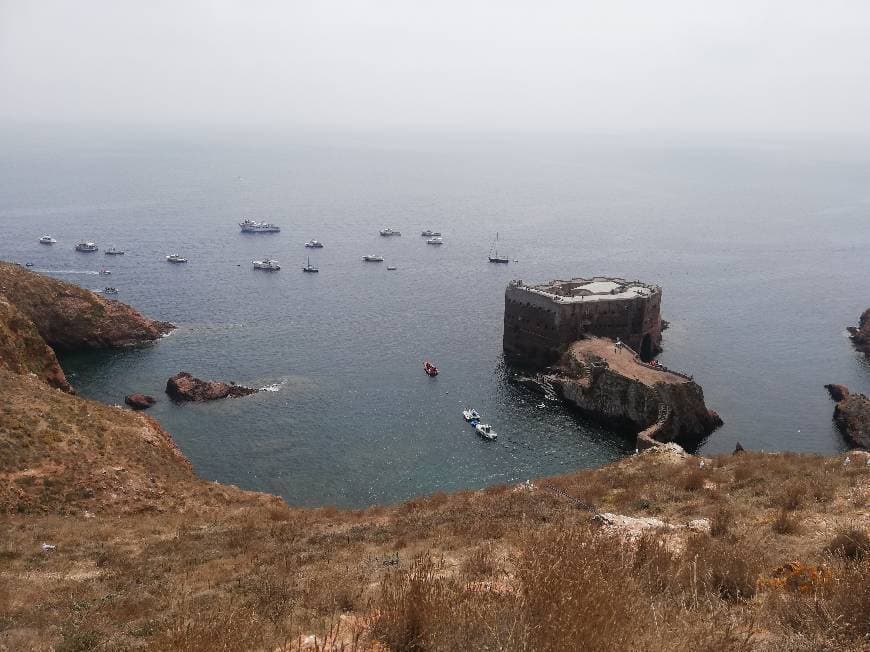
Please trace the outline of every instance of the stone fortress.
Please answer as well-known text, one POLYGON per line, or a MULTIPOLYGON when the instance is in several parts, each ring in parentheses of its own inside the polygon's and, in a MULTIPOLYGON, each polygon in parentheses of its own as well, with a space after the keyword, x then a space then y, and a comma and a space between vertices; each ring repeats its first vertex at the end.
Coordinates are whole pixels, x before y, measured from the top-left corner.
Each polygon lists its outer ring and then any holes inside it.
POLYGON ((621 340, 645 359, 651 359, 660 349, 662 324, 660 310, 662 292, 660 286, 610 277, 595 277, 590 279, 555 280, 537 285, 528 285, 519 280, 511 281, 506 290, 505 301, 503 345, 505 352, 528 364, 541 366, 554 363, 570 344, 587 336, 598 336, 621 340))

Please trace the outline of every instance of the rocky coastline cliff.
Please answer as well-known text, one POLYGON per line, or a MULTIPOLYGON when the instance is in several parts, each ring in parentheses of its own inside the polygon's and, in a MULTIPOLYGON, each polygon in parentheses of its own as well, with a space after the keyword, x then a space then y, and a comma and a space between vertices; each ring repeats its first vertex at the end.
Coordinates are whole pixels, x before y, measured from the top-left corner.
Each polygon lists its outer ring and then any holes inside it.
POLYGON ((558 363, 546 372, 543 378, 557 390, 560 396, 579 409, 584 415, 616 429, 629 430, 637 435, 637 447, 641 449, 661 443, 676 441, 685 445, 695 445, 722 424, 721 418, 706 406, 702 388, 689 377, 651 364, 644 363, 627 347, 616 347, 613 341, 605 338, 588 337, 571 345, 558 363))
POLYGON ((50 385, 68 392, 72 391, 54 352, 139 345, 154 341, 174 328, 172 324, 147 318, 125 304, 111 300, 72 284, 35 273, 19 265, 0 261, 0 366, 16 373, 32 373, 50 385))

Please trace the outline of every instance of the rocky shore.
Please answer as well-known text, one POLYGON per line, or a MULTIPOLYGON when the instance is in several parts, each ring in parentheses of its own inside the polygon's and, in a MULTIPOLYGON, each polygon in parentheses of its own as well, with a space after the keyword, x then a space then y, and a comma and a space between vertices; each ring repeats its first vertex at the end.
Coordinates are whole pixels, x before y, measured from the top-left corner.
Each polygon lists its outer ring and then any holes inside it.
POLYGON ((848 329, 852 341, 856 349, 864 354, 866 358, 870 358, 870 307, 862 313, 859 319, 859 323, 858 327, 849 327, 848 329))
POLYGON ((696 443, 722 425, 722 419, 705 405, 702 388, 687 376, 639 361, 631 350, 625 347, 617 348, 611 340, 604 338, 587 338, 573 344, 554 367, 545 374, 546 381, 556 388, 561 396, 587 416, 614 428, 631 430, 637 434, 637 447, 642 449, 659 443, 675 441, 688 445, 696 443))
POLYGON ((850 445, 856 446, 863 449, 870 449, 870 398, 862 394, 852 393, 844 385, 830 384, 825 386, 831 397, 836 402, 833 417, 835 423, 850 445))
POLYGON ((147 318, 128 306, 72 284, 35 273, 15 264, 0 261, 0 365, 18 373, 26 372, 34 374, 52 386, 67 391, 71 390, 54 352, 138 345, 154 341, 174 328, 172 324, 147 318))

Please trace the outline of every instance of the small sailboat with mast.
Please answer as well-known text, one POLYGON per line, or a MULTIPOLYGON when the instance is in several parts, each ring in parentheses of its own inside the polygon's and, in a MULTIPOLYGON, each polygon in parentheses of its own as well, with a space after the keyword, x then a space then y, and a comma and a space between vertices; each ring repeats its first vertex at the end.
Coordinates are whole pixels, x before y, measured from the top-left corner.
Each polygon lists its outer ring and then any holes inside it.
POLYGON ((489 256, 488 258, 490 263, 501 263, 505 264, 509 263, 509 258, 503 255, 499 255, 497 247, 498 245, 498 233, 497 231, 495 241, 493 245, 490 250, 489 256))

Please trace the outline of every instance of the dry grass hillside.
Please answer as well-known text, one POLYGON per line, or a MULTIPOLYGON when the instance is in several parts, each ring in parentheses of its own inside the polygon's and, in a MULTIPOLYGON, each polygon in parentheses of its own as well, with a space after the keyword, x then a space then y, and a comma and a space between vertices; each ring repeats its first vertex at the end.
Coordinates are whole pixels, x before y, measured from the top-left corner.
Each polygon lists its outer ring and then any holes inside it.
POLYGON ((527 484, 429 496, 393 506, 354 511, 294 509, 275 498, 196 479, 165 433, 143 415, 71 396, 28 377, 0 371, 0 390, 6 399, 0 411, 0 482, 4 513, 0 522, 0 650, 220 650, 343 649, 445 650, 470 649, 549 650, 867 650, 870 637, 870 551, 866 535, 870 519, 870 469, 861 453, 837 458, 749 453, 703 461, 672 448, 658 448, 609 466, 527 484))

